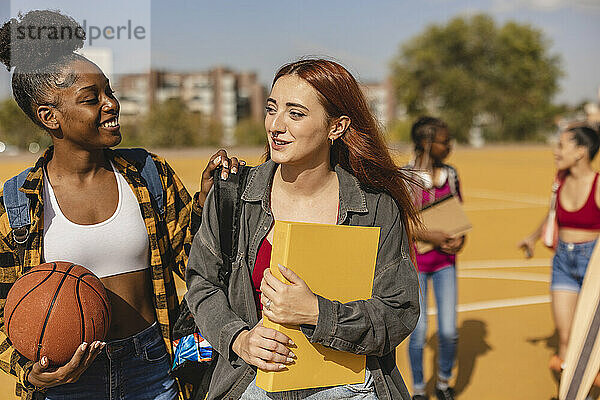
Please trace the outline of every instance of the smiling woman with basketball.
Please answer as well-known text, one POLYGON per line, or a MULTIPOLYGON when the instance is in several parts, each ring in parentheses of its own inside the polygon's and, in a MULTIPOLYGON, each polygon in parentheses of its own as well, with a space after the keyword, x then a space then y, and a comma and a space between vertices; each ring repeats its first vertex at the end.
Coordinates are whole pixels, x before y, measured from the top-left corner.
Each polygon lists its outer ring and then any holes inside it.
POLYGON ((20 275, 42 262, 67 261, 85 266, 101 278, 112 304, 112 318, 106 342, 83 343, 65 366, 52 366, 44 356, 37 362, 27 360, 16 351, 7 337, 3 319, 0 325, 1 367, 18 378, 16 394, 24 398, 44 396, 48 399, 112 399, 116 392, 123 398, 173 399, 181 396, 177 384, 169 374, 171 347, 170 335, 178 309, 173 273, 183 276, 192 235, 191 220, 199 221, 200 209, 212 183, 210 173, 220 164, 231 163, 233 173, 238 160, 228 160, 224 151, 214 155, 202 176, 202 189, 194 201, 166 161, 143 150, 112 150, 121 140, 119 121, 119 104, 104 73, 94 63, 73 51, 83 46, 80 36, 69 40, 43 39, 19 41, 12 33, 21 26, 70 27, 73 32, 82 28, 71 18, 52 11, 32 11, 3 25, 0 31, 0 59, 8 68, 15 67, 12 79, 13 94, 21 109, 52 138, 53 144, 31 169, 23 173, 24 181, 19 187, 30 203, 31 225, 27 227, 24 254, 18 252, 19 245, 4 206, 8 193, 2 192, 0 199, 0 260, 2 297, 20 275))
MULTIPOLYGON (((587 126, 573 126, 562 132, 554 152, 556 166, 558 170, 558 186, 556 194, 555 208, 558 231, 558 240, 553 261, 551 290, 553 314, 559 337, 558 354, 551 359, 550 366, 553 370, 560 371, 562 362, 564 360, 579 292, 581 288, 590 258, 600 232, 600 192, 599 173, 593 170, 591 163, 599 149, 600 141, 597 132, 587 126)), ((542 235, 543 223, 536 231, 519 243, 519 247, 525 248, 529 257, 533 255, 535 243, 542 235)))

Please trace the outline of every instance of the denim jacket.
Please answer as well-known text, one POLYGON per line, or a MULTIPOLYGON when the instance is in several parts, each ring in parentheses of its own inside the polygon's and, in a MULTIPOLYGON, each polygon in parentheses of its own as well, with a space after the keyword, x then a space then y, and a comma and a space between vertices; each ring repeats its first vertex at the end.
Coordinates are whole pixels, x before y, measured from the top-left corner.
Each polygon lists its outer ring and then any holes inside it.
MULTIPOLYGON (((372 373, 378 398, 383 400, 411 398, 396 365, 395 348, 413 331, 419 317, 418 280, 416 270, 409 256, 408 237, 401 221, 401 211, 390 195, 365 189, 355 177, 338 165, 335 169, 339 182, 339 209, 338 224, 361 226, 377 226, 381 228, 372 295, 369 300, 355 301, 344 304, 318 296, 319 314, 317 326, 311 327, 302 326, 302 330, 309 340, 334 349, 367 355, 367 367, 372 373)), ((185 296, 196 323, 218 354, 216 366, 210 383, 208 399, 238 399, 255 377, 256 368, 248 365, 230 349, 238 333, 257 324, 260 317, 255 303, 251 278, 259 246, 274 222, 270 204, 270 191, 277 164, 270 160, 250 170, 247 185, 242 195, 242 204, 238 251, 227 288, 222 287, 217 276, 221 263, 218 223, 214 193, 210 192, 206 200, 200 229, 194 238, 186 272, 187 292, 185 296)))

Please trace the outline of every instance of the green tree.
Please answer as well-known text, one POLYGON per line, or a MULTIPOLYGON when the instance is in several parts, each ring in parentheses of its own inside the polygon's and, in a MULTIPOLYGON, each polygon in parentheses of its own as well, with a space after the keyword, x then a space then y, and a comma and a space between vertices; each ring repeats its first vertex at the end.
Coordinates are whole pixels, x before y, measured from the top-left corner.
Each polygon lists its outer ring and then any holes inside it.
POLYGON ((410 132, 412 123, 409 119, 398 119, 391 122, 388 126, 385 132, 388 139, 392 142, 405 142, 403 143, 411 142, 410 132))
POLYGON ((151 141, 150 136, 146 130, 146 123, 144 117, 146 116, 142 116, 134 119, 120 118, 120 129, 122 137, 119 147, 147 147, 151 141))
POLYGON ((234 131, 235 140, 238 145, 246 145, 250 146, 263 145, 266 143, 266 134, 265 130, 264 123, 260 122, 250 119, 244 119, 238 123, 234 131))
POLYGON ((200 114, 190 112, 182 101, 178 99, 171 99, 164 102, 158 103, 152 106, 150 112, 145 116, 144 127, 144 131, 141 135, 137 134, 136 136, 141 137, 145 136, 143 144, 148 146, 161 147, 173 147, 194 146, 200 144, 202 118, 200 114))
POLYGON ((214 119, 204 119, 200 125, 200 129, 199 144, 203 146, 208 146, 212 147, 219 146, 222 142, 224 133, 224 129, 221 123, 214 119))
POLYGON ((551 101, 558 88, 558 80, 562 74, 559 56, 549 54, 549 43, 541 31, 529 25, 510 22, 498 27, 490 16, 476 15, 471 17, 456 17, 444 25, 433 25, 401 46, 399 53, 392 61, 392 72, 398 98, 412 118, 427 113, 444 118, 459 140, 466 140, 474 120, 485 120, 484 136, 492 140, 519 140, 535 138, 541 131, 551 126, 555 110, 551 101))
POLYGON ((27 149, 30 143, 35 142, 39 143, 42 148, 46 147, 51 141, 49 135, 32 122, 24 113, 13 99, 10 98, 0 102, 0 139, 8 144, 16 146, 22 149, 27 149))

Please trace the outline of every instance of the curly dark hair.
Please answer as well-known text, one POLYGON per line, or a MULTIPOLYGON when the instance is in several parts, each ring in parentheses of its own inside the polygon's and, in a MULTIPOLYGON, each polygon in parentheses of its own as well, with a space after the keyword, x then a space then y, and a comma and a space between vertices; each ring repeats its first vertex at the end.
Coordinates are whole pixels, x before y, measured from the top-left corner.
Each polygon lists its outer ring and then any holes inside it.
POLYGON ((436 134, 440 129, 448 129, 448 126, 445 122, 438 118, 427 116, 422 116, 417 119, 412 126, 411 131, 411 138, 414 145, 414 149, 416 153, 421 153, 424 151, 423 142, 425 140, 433 141, 436 134))
POLYGON ((75 74, 66 70, 66 66, 76 60, 89 60, 73 51, 83 47, 85 32, 81 26, 72 18, 53 10, 33 10, 9 20, 0 28, 0 61, 6 66, 9 71, 14 67, 12 78, 12 89, 16 102, 29 118, 40 127, 45 128, 36 114, 36 105, 49 105, 58 106, 60 99, 56 94, 57 89, 71 86, 77 78, 75 74))
POLYGON ((573 139, 577 144, 579 146, 583 146, 587 148, 588 152, 589 160, 592 161, 598 152, 600 145, 600 138, 597 131, 593 127, 586 125, 578 125, 567 128, 567 131, 573 133, 573 139))

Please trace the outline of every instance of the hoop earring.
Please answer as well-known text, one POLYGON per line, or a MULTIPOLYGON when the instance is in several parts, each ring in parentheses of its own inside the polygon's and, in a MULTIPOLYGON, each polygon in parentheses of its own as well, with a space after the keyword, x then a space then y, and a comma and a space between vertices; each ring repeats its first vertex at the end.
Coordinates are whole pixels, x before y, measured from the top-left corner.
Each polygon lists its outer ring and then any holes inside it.
POLYGON ((331 142, 331 146, 333 146, 334 142, 334 138, 330 138, 331 142))

